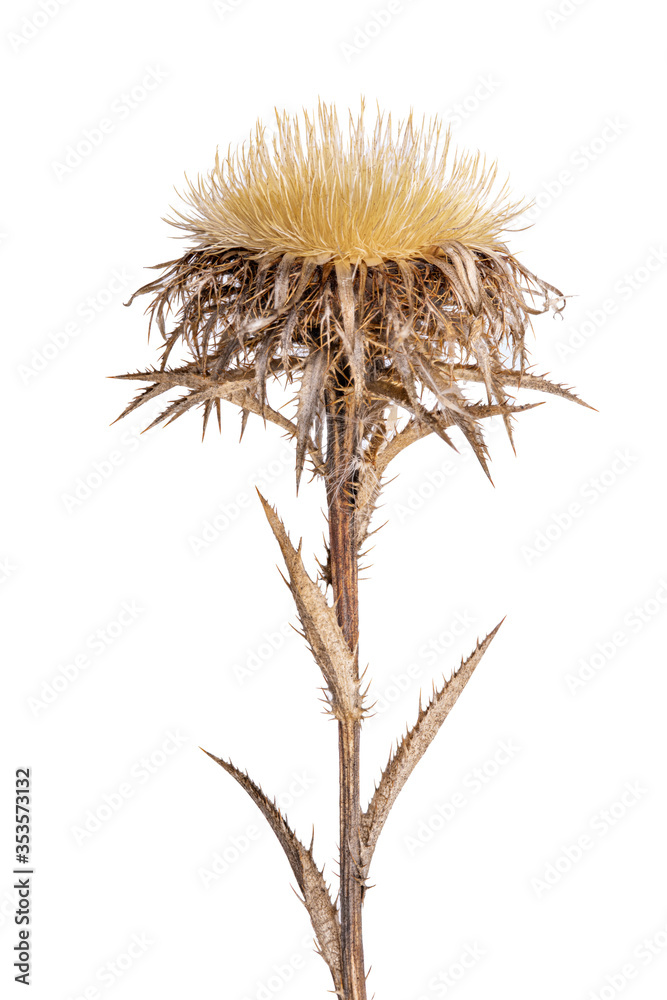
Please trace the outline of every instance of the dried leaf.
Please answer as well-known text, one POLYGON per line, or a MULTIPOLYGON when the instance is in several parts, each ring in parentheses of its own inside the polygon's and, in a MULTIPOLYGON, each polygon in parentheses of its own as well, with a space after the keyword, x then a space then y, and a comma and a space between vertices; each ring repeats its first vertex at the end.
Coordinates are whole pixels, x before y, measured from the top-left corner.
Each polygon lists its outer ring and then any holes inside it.
POLYGON ((417 721, 402 739, 390 758, 368 807, 361 817, 362 860, 366 874, 382 828, 397 797, 416 765, 432 742, 500 627, 501 621, 476 648, 469 658, 462 662, 458 671, 438 690, 434 690, 432 698, 427 707, 422 707, 421 702, 417 721))
MULTIPOLYGON (((459 405, 452 391, 452 382, 485 381, 491 402, 508 403, 504 386, 519 384, 576 399, 570 392, 525 374, 525 333, 533 313, 563 308, 563 296, 520 264, 503 243, 471 240, 458 225, 449 240, 423 245, 430 250, 407 259, 377 256, 290 252, 199 245, 167 265, 165 275, 140 290, 154 296, 149 311, 164 340, 162 367, 177 344, 185 342, 195 360, 183 370, 181 384, 204 391, 194 378, 225 381, 232 372, 253 373, 256 379, 247 396, 234 402, 249 412, 256 412, 294 434, 294 424, 262 407, 269 378, 301 378, 315 356, 327 355, 319 373, 322 389, 351 375, 362 434, 355 445, 364 461, 375 420, 370 418, 374 384, 383 380, 394 384, 388 396, 453 445, 445 429, 449 422, 423 408, 422 387, 435 391, 419 365, 441 370, 449 388, 435 390, 444 412, 459 405), (171 332, 165 326, 170 315, 175 318, 171 332)), ((484 467, 487 451, 468 407, 459 425, 484 467)), ((326 474, 320 448, 307 446, 318 474, 326 474)), ((479 165, 475 159, 457 165, 461 181, 468 171, 475 175, 479 165)), ((297 458, 297 477, 301 474, 304 458, 302 435, 297 458)), ((196 399, 170 410, 179 414, 196 403, 196 399)), ((306 406, 296 423, 309 427, 306 406)), ((510 410, 501 413, 511 437, 510 410)), ((367 204, 368 213, 375 213, 374 203, 367 204)), ((345 209, 338 222, 348 222, 345 209)), ((205 420, 212 409, 204 405, 205 420)))
POLYGON ((304 633, 328 686, 328 700, 332 714, 340 721, 362 718, 363 710, 358 681, 355 680, 356 666, 354 653, 350 650, 337 619, 335 609, 329 605, 321 591, 305 570, 299 551, 294 548, 277 513, 258 491, 267 518, 281 549, 289 574, 289 585, 295 601, 304 633))
MULTIPOLYGON (((514 387, 536 390, 549 394, 556 395, 588 408, 595 410, 595 408, 588 404, 563 385, 552 383, 542 376, 537 376, 524 372, 512 370, 503 370, 496 373, 496 378, 500 383, 514 387)), ((483 373, 475 366, 459 366, 455 365, 451 369, 455 378, 476 382, 485 382, 483 373)))
POLYGON ((415 359, 416 369, 426 386, 432 390, 445 414, 433 414, 434 419, 439 420, 445 426, 453 424, 459 427, 471 446, 476 457, 490 481, 492 481, 488 465, 488 452, 481 429, 478 426, 474 411, 467 405, 460 387, 452 380, 447 381, 439 370, 431 361, 416 354, 415 359), (441 420, 445 417, 446 421, 441 420))
POLYGON ((168 424, 173 422, 194 406, 195 406, 210 399, 210 391, 204 390, 197 390, 188 394, 173 402, 162 411, 145 429, 146 431, 151 429, 159 424, 164 422, 168 424))
POLYGON ((319 951, 329 967, 337 990, 341 988, 342 981, 341 960, 340 927, 338 914, 323 876, 323 871, 318 869, 312 854, 312 849, 306 848, 293 831, 274 802, 270 801, 263 791, 246 773, 242 772, 229 761, 225 761, 204 750, 207 755, 217 763, 239 783, 249 795, 266 818, 285 852, 300 889, 315 932, 319 951))
POLYGON ((131 413, 137 408, 147 402, 170 389, 172 385, 168 385, 157 384, 144 388, 138 395, 113 422, 114 424, 131 413))
MULTIPOLYGON (((407 355, 402 348, 397 348, 394 353, 394 362, 401 378, 402 384, 409 401, 409 409, 418 420, 425 423, 454 450, 458 450, 445 430, 446 422, 442 420, 437 420, 434 415, 424 407, 417 395, 414 385, 414 378, 407 355)), ((394 400, 398 402, 398 397, 394 391, 394 400)))
POLYGON ((291 253, 285 253, 277 269, 274 284, 274 304, 276 310, 281 310, 287 302, 289 277, 292 265, 295 259, 295 254, 291 253))
POLYGON ((341 260, 336 260, 335 267, 340 306, 343 322, 341 333, 353 378, 356 393, 360 395, 363 389, 363 352, 364 348, 363 339, 359 325, 355 321, 355 299, 353 273, 348 262, 341 260))
MULTIPOLYGON (((297 427, 283 414, 260 400, 252 391, 257 389, 257 375, 253 368, 238 369, 225 372, 224 376, 205 376, 193 371, 190 365, 182 369, 160 371, 152 370, 115 376, 113 378, 156 382, 134 401, 121 416, 129 412, 160 393, 175 387, 184 386, 194 390, 191 394, 173 402, 148 426, 152 427, 163 421, 172 421, 192 407, 211 400, 215 402, 219 423, 220 419, 219 403, 221 399, 238 406, 244 411, 244 425, 250 411, 278 425, 292 437, 297 437, 297 427)), ((312 459, 317 472, 323 468, 324 460, 320 450, 311 438, 307 437, 305 446, 312 459)), ((204 431, 211 412, 204 409, 204 431)))
POLYGON ((305 364, 298 395, 297 426, 296 479, 298 489, 304 465, 306 453, 312 426, 321 403, 323 376, 326 364, 326 353, 323 349, 311 354, 305 364))
MULTIPOLYGON (((473 324, 471 339, 471 345, 486 386, 489 405, 496 401, 502 406, 508 406, 508 398, 503 388, 503 382, 501 377, 503 370, 494 356, 487 343, 483 328, 484 324, 480 319, 476 319, 473 324)), ((503 417, 506 430, 512 449, 516 452, 514 444, 510 416, 504 412, 503 417)))

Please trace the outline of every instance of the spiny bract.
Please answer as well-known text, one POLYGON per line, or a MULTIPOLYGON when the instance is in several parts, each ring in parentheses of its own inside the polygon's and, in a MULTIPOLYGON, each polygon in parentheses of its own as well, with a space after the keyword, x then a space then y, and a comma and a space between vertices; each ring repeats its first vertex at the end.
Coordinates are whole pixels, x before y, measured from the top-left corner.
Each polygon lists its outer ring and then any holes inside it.
POLYGON ((205 428, 214 405, 220 421, 220 399, 239 405, 245 420, 251 411, 275 422, 297 440, 297 481, 308 455, 316 472, 322 472, 321 432, 327 390, 349 392, 358 426, 358 462, 367 461, 373 449, 386 444, 397 424, 386 419, 389 409, 406 411, 411 435, 435 432, 450 444, 449 428, 460 428, 488 475, 487 452, 480 426, 485 417, 500 414, 511 437, 512 390, 522 386, 575 398, 565 389, 527 372, 525 337, 532 314, 564 308, 563 293, 537 277, 512 255, 499 236, 520 208, 507 200, 506 187, 492 198, 496 170, 475 155, 449 155, 450 138, 435 121, 415 125, 411 116, 395 129, 380 113, 370 134, 364 129, 364 109, 342 129, 334 108, 320 103, 316 117, 303 114, 303 122, 278 112, 272 141, 259 124, 248 146, 217 162, 208 177, 188 186, 185 209, 171 222, 190 235, 193 245, 181 258, 162 265, 162 276, 135 292, 154 296, 148 309, 164 340, 161 369, 121 376, 151 383, 124 413, 178 385, 189 389, 188 395, 170 404, 154 422, 175 419, 194 406, 203 405, 205 428), (296 415, 293 421, 267 403, 267 380, 276 377, 298 382, 296 415), (186 347, 191 358, 179 367, 166 367, 177 343, 186 347), (485 385, 487 400, 470 401, 462 389, 471 382, 485 385), (168 314, 175 320, 172 330, 165 328, 168 314))

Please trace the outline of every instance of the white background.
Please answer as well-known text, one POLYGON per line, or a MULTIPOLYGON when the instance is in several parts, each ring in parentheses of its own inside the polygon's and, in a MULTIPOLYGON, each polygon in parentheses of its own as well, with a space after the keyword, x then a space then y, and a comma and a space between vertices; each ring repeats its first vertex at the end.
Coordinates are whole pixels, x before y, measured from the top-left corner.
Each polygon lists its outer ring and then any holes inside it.
POLYGON ((136 388, 104 377, 152 364, 158 343, 147 344, 142 300, 127 310, 121 304, 152 272, 142 270, 182 252, 162 218, 175 201, 173 186, 211 166, 216 145, 236 144, 276 106, 296 111, 322 97, 357 110, 360 96, 395 113, 439 114, 454 126, 456 142, 497 157, 516 194, 538 198, 534 227, 513 235, 511 245, 531 269, 571 295, 563 320, 542 316, 535 321, 534 369, 575 386, 599 413, 556 399, 518 419, 516 459, 501 431, 491 435, 495 490, 468 455, 428 439, 402 457, 388 489, 362 598, 363 649, 380 711, 365 728, 363 762, 365 795, 424 691, 505 614, 506 622, 452 715, 400 798, 381 838, 364 916, 370 990, 381 1000, 512 998, 656 1000, 667 984, 664 620, 667 598, 664 510, 664 40, 650 2, 532 2, 311 3, 286 0, 82 2, 6 3, 2 16, 4 127, 2 235, 5 478, 0 546, 4 629, 0 977, 20 997, 25 987, 13 985, 13 780, 17 766, 34 769, 33 998, 309 999, 328 995, 329 972, 310 948, 310 922, 290 887, 291 871, 263 818, 238 786, 196 748, 230 756, 280 798, 302 838, 316 825, 316 855, 336 880, 336 728, 319 713, 317 669, 287 622, 294 620, 288 592, 278 576, 279 553, 253 493, 257 482, 310 554, 321 553, 323 499, 319 485, 294 493, 292 454, 275 429, 252 417, 241 447, 233 409, 202 445, 197 415, 139 437, 150 413, 109 426, 136 388), (59 165, 103 118, 112 124, 89 154, 59 165), (230 862, 207 886, 218 856, 230 862))

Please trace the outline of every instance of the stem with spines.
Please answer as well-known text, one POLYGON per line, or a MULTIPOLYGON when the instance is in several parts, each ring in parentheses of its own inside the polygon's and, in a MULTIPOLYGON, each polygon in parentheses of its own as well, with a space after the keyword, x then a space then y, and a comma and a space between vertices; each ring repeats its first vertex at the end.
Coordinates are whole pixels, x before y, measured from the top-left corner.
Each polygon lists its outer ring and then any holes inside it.
MULTIPOLYGON (((337 617, 344 636, 354 655, 355 685, 359 682, 358 657, 359 615, 358 608, 358 555, 355 524, 356 460, 358 453, 359 420, 356 410, 357 404, 346 373, 341 373, 335 386, 326 391, 327 439, 327 494, 331 580, 337 617)), ((356 716, 339 718, 340 841, 340 920, 344 1000, 367 1000, 362 935, 362 881, 359 873, 361 807, 360 802, 360 741, 361 719, 356 716)))

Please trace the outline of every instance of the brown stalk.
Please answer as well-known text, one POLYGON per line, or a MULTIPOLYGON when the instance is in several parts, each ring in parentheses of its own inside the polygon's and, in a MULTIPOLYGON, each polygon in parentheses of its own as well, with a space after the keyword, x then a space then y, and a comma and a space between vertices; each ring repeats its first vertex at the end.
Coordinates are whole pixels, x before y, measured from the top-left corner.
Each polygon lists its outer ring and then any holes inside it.
MULTIPOLYGON (((328 448, 327 453, 326 481, 329 529, 330 570, 334 601, 338 622, 353 655, 353 683, 358 689, 359 681, 358 647, 359 627, 358 592, 358 551, 355 521, 355 497, 357 486, 357 471, 354 464, 358 449, 359 424, 354 393, 346 374, 341 374, 335 385, 325 391, 328 448)), ((362 907, 363 887, 360 872, 361 841, 360 836, 361 813, 360 792, 360 742, 361 720, 358 713, 347 712, 338 719, 339 751, 339 797, 340 843, 339 847, 341 947, 343 986, 346 1000, 367 1000, 362 933, 362 907)))

